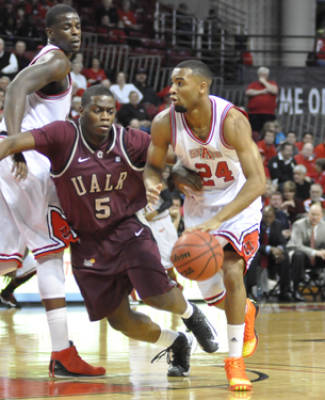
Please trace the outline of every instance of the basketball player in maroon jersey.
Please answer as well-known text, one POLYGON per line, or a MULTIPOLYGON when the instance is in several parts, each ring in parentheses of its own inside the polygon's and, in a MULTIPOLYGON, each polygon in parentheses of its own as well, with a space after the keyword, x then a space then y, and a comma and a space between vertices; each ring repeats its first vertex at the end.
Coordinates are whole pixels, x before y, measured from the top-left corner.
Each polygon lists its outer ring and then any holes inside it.
POLYGON ((85 301, 90 319, 94 321, 107 318, 112 327, 135 339, 154 343, 165 349, 155 359, 160 357, 167 352, 172 354, 168 359, 171 364, 168 371, 168 376, 187 376, 189 372, 189 362, 192 340, 190 335, 161 328, 146 315, 130 310, 128 295, 134 287, 145 303, 156 308, 172 312, 181 316, 187 328, 191 330, 204 350, 211 353, 218 349, 216 333, 197 306, 185 300, 181 291, 169 280, 161 263, 159 252, 149 227, 137 217, 136 213, 146 205, 146 196, 142 176, 146 155, 150 140, 150 136, 143 132, 132 129, 125 129, 113 123, 116 113, 114 97, 108 89, 100 85, 89 87, 83 96, 80 124, 60 121, 4 140, 0 143, 0 160, 10 154, 26 150, 35 149, 48 157, 51 162, 52 177, 55 183, 60 202, 69 224, 79 237, 79 242, 71 244, 71 251, 73 272, 85 301))
MULTIPOLYGON (((27 161, 28 175, 24 155, 15 154, 15 164, 9 158, 1 163, 0 174, 0 222, 6 224, 6 234, 0 236, 0 269, 2 274, 6 269, 16 269, 23 261, 23 254, 27 246, 37 261, 37 273, 39 290, 45 308, 51 338, 52 350, 50 365, 50 376, 97 376, 105 374, 105 368, 93 367, 85 362, 79 357, 76 349, 69 340, 68 333, 63 264, 63 250, 73 238, 61 217, 59 208, 49 216, 48 211, 51 205, 58 203, 54 186, 50 178, 50 162, 37 152, 30 152, 25 155, 27 161)), ((48 42, 35 56, 29 65, 18 74, 8 87, 5 100, 4 117, 0 124, 0 131, 6 131, 8 136, 40 127, 56 120, 65 120, 70 110, 72 89, 70 73, 71 66, 70 59, 79 50, 81 41, 81 24, 77 12, 69 6, 62 3, 48 9, 45 19, 46 31, 48 42)))
POLYGON ((213 76, 207 65, 198 60, 186 60, 177 65, 172 72, 172 84, 170 91, 172 106, 157 115, 153 121, 151 129, 151 140, 144 175, 144 179, 149 203, 156 203, 161 189, 161 173, 164 168, 168 147, 172 144, 176 155, 183 166, 201 175, 203 186, 201 192, 185 195, 184 210, 185 230, 198 230, 207 231, 216 236, 224 249, 223 271, 204 281, 199 281, 198 285, 203 297, 209 305, 224 306, 227 320, 229 355, 225 360, 225 368, 230 389, 236 391, 252 390, 252 385, 246 374, 244 358, 254 354, 257 344, 257 337, 254 327, 258 308, 246 296, 243 275, 258 247, 258 233, 261 217, 261 195, 265 189, 265 175, 258 150, 252 139, 251 127, 246 117, 227 100, 209 94, 213 76))

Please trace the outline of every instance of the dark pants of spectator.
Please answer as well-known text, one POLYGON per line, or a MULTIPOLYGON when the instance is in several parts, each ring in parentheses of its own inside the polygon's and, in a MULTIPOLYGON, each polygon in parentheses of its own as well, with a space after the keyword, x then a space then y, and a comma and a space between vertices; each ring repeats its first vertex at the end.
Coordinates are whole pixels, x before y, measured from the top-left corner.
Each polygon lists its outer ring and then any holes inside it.
POLYGON ((266 122, 273 121, 276 119, 275 115, 271 114, 249 114, 249 119, 252 129, 252 131, 259 132, 262 130, 263 126, 266 122))
POLYGON ((320 258, 321 257, 316 257, 313 266, 311 260, 302 250, 297 250, 293 253, 291 262, 292 270, 292 277, 294 285, 294 290, 297 290, 299 283, 303 280, 305 273, 305 268, 309 268, 313 270, 317 273, 317 269, 321 268, 325 268, 325 261, 320 258))
MULTIPOLYGON (((279 277, 280 295, 290 292, 291 268, 287 254, 286 253, 282 261, 275 260, 273 256, 271 255, 268 256, 268 267, 267 265, 268 273, 268 277, 271 279, 276 279, 277 274, 279 277)), ((261 262, 261 256, 259 251, 253 260, 247 273, 245 279, 247 292, 250 294, 252 287, 257 284, 257 279, 261 262)))

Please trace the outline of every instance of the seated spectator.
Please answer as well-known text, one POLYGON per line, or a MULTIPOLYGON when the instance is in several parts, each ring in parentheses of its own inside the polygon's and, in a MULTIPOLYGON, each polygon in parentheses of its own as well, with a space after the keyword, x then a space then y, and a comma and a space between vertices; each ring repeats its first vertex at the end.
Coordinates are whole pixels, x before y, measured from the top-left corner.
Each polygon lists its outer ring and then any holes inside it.
POLYGON ((155 91, 152 87, 147 84, 147 71, 143 68, 138 68, 137 73, 136 71, 135 79, 134 83, 135 85, 143 95, 142 103, 149 103, 154 105, 157 106, 160 104, 160 100, 155 91))
POLYGON ((266 179, 266 188, 264 193, 262 196, 262 201, 263 207, 270 204, 270 199, 272 194, 277 190, 276 186, 272 183, 271 179, 266 179))
POLYGON ((304 215, 305 209, 302 201, 296 197, 296 184, 292 181, 285 181, 282 187, 283 198, 284 200, 280 208, 287 214, 291 224, 297 219, 304 215))
MULTIPOLYGON (((260 246, 258 251, 252 262, 248 273, 251 274, 255 272, 257 280, 256 284, 260 287, 259 277, 261 274, 262 270, 267 270, 267 274, 268 278, 275 280, 279 279, 280 291, 278 298, 279 301, 291 302, 293 299, 290 292, 290 280, 291 274, 289 260, 286 248, 286 240, 282 233, 283 227, 280 222, 276 220, 274 209, 270 206, 266 206, 263 210, 260 233, 260 246)), ((266 295, 269 293, 257 293, 260 295, 266 295)), ((266 291, 269 289, 265 288, 261 291, 266 291)))
POLYGON ((277 146, 286 141, 286 136, 282 129, 281 125, 278 120, 274 120, 273 122, 273 126, 275 130, 275 145, 277 146))
POLYGON ((108 79, 106 74, 104 70, 100 66, 100 60, 95 57, 92 59, 92 63, 90 68, 86 69, 83 71, 83 75, 87 78, 87 82, 88 86, 94 85, 97 84, 102 83, 103 80, 107 80, 108 79))
POLYGON ((71 76, 73 88, 73 94, 83 95, 82 94, 87 88, 87 81, 86 77, 80 72, 84 69, 82 63, 75 59, 72 63, 72 67, 71 76))
POLYGON ((316 178, 315 183, 317 183, 321 185, 323 190, 323 193, 325 193, 325 158, 320 158, 315 161, 315 166, 318 173, 318 177, 316 178))
POLYGON ((264 152, 264 165, 268 166, 270 160, 277 155, 276 150, 276 148, 274 144, 275 135, 274 131, 268 130, 266 130, 262 140, 258 141, 257 144, 258 148, 262 149, 264 152))
POLYGON ((292 131, 287 132, 286 141, 287 142, 293 145, 293 156, 295 156, 299 151, 297 147, 296 137, 296 133, 292 131))
POLYGON ((5 93, 9 84, 11 80, 8 76, 4 75, 0 77, 0 90, 3 90, 4 92, 5 93))
POLYGON ((117 13, 118 11, 119 21, 121 22, 123 27, 127 34, 128 36, 130 32, 132 30, 139 30, 141 29, 141 25, 137 24, 137 22, 135 14, 131 9, 131 4, 129 0, 122 0, 122 5, 118 8, 117 13))
POLYGON ((5 45, 4 41, 1 37, 0 40, 0 72, 2 75, 13 76, 18 70, 18 64, 17 59, 14 53, 12 53, 5 51, 5 45))
POLYGON ((272 157, 268 164, 270 175, 273 182, 280 188, 284 182, 293 179, 293 170, 296 164, 295 160, 293 158, 293 146, 286 142, 285 142, 280 145, 280 149, 278 153, 275 157, 272 157))
POLYGON ((325 221, 323 220, 322 207, 318 204, 313 204, 310 209, 307 216, 295 222, 292 227, 292 232, 290 240, 287 245, 287 248, 291 257, 291 262, 293 274, 294 292, 298 292, 299 283, 303 280, 305 273, 305 269, 309 267, 316 268, 325 268, 325 221))
POLYGON ((314 147, 314 151, 315 159, 324 158, 325 158, 325 143, 321 143, 314 147))
POLYGON ((281 192, 279 191, 275 191, 277 192, 272 193, 270 199, 269 205, 273 207, 275 213, 275 217, 281 224, 283 228, 282 233, 287 240, 290 236, 290 222, 287 214, 281 209, 283 202, 283 197, 281 192))
POLYGON ((102 21, 102 17, 106 15, 109 19, 109 28, 116 27, 119 20, 119 18, 116 6, 113 4, 113 0, 101 0, 101 5, 97 8, 96 13, 96 24, 99 25, 102 21))
POLYGON ((69 117, 74 120, 78 120, 80 115, 81 107, 81 97, 79 96, 74 96, 72 99, 71 103, 71 107, 69 117))
POLYGON ((325 209, 325 199, 323 196, 323 190, 321 185, 316 183, 315 183, 310 186, 310 189, 309 198, 304 201, 303 203, 305 211, 305 212, 309 212, 311 205, 316 203, 320 203, 323 209, 325 209))
POLYGON ((306 176, 307 170, 305 166, 301 164, 294 166, 293 173, 293 181, 295 182, 296 186, 296 196, 303 201, 307 199, 309 196, 311 183, 311 179, 310 178, 306 176))
POLYGON ((30 61, 25 55, 26 48, 26 44, 24 41, 20 41, 20 40, 16 42, 15 47, 15 53, 18 64, 18 72, 25 68, 25 67, 29 65, 30 61))
POLYGON ((302 149, 299 154, 297 154, 294 158, 297 164, 301 164, 305 166, 307 170, 306 175, 312 179, 316 179, 318 175, 315 165, 315 157, 313 153, 314 148, 313 144, 309 143, 305 143, 302 148, 302 149))
POLYGON ((139 94, 135 91, 131 91, 129 95, 129 103, 123 104, 117 113, 117 119, 124 127, 128 126, 131 120, 135 119, 139 120, 140 125, 140 129, 147 130, 150 132, 151 121, 149 119, 143 104, 139 102, 139 94))
POLYGON ((184 225, 182 209, 182 198, 179 192, 175 191, 173 192, 172 193, 172 205, 169 209, 170 216, 179 236, 183 233, 184 229, 184 225))
POLYGON ((296 143, 296 145, 299 151, 301 151, 304 145, 304 144, 309 143, 314 144, 314 141, 313 134, 307 131, 303 134, 302 141, 296 143))
POLYGON ((319 29, 317 32, 317 36, 318 36, 316 44, 316 52, 315 57, 316 55, 316 65, 321 66, 325 66, 325 29, 319 29))
POLYGON ((117 75, 116 82, 118 83, 111 85, 110 89, 113 94, 115 98, 120 104, 124 104, 129 103, 129 95, 131 91, 134 91, 138 93, 139 97, 139 102, 141 102, 143 98, 143 96, 141 92, 137 89, 133 83, 126 83, 126 77, 125 73, 121 71, 117 75))

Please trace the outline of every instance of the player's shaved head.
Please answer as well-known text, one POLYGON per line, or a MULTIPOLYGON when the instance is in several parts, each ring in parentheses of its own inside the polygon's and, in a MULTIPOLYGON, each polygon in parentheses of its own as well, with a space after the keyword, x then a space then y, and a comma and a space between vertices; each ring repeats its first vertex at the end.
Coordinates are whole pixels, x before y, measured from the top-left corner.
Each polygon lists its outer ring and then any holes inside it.
POLYGON ((213 75, 210 69, 206 64, 199 60, 185 60, 178 64, 177 64, 175 68, 187 68, 191 70, 193 75, 197 75, 202 77, 206 79, 209 83, 211 83, 213 78, 213 75))
POLYGON ((82 104, 81 102, 82 107, 86 107, 91 102, 91 98, 94 96, 99 96, 103 95, 108 96, 114 98, 114 96, 112 92, 106 87, 100 84, 96 85, 94 85, 89 87, 84 93, 82 97, 82 104))
POLYGON ((78 15, 77 11, 72 7, 68 5, 64 4, 59 4, 50 8, 47 13, 45 19, 45 23, 46 27, 50 27, 54 25, 58 22, 59 17, 64 14, 70 13, 74 13, 78 15))

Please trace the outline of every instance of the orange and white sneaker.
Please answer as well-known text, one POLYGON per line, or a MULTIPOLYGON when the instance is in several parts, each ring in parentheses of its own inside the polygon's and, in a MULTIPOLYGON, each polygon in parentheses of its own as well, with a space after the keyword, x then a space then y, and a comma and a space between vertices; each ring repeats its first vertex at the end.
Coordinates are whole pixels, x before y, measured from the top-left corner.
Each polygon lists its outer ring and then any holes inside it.
POLYGON ((236 358, 230 357, 225 359, 225 369, 227 377, 229 384, 229 389, 233 391, 249 391, 252 389, 252 385, 246 374, 244 361, 243 357, 236 358))
POLYGON ((242 354, 244 358, 252 356, 255 352, 258 344, 258 336, 255 329, 255 321, 259 311, 259 307, 256 303, 249 299, 248 298, 246 302, 247 308, 245 318, 245 326, 244 335, 243 350, 242 354))

